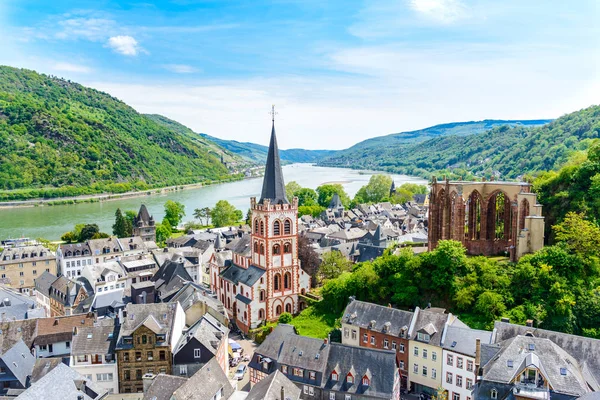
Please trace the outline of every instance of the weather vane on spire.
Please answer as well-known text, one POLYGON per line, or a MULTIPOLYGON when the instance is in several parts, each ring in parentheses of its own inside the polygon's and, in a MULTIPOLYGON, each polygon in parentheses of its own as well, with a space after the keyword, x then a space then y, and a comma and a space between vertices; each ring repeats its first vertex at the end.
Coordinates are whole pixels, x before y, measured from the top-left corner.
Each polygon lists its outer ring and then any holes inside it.
POLYGON ((274 122, 275 115, 279 114, 275 111, 275 107, 276 106, 272 105, 272 110, 268 113, 272 116, 272 120, 273 124, 274 122))

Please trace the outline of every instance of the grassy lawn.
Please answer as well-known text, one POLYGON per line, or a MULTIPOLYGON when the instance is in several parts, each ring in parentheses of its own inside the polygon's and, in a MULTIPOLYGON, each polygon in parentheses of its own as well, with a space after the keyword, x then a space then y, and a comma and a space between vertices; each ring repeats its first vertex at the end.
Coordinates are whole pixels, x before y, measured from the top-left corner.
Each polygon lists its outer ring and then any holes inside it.
POLYGON ((176 231, 171 234, 170 238, 177 238, 182 236, 186 233, 183 230, 181 231, 176 231))
POLYGON ((295 326, 301 336, 302 335, 321 339, 326 338, 331 330, 340 326, 336 324, 336 320, 342 316, 340 315, 322 312, 317 306, 312 306, 307 308, 298 315, 292 319, 291 324, 295 326))

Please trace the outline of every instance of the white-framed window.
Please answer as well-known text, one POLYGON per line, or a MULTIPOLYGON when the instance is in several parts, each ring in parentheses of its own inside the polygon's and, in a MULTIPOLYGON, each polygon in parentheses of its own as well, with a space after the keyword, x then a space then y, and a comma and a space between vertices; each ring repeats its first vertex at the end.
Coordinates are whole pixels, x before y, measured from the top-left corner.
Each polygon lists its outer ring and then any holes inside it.
POLYGON ((368 342, 368 336, 365 332, 365 334, 363 334, 363 342, 366 343, 368 342))
POLYGON ((413 367, 413 371, 414 373, 418 373, 419 369, 418 364, 414 364, 413 367))
POLYGON ((466 389, 471 390, 473 386, 473 382, 472 379, 468 378, 466 380, 466 389))
POLYGON ((493 389, 490 391, 490 395, 491 399, 497 399, 497 391, 496 389, 493 389))
POLYGON ((460 400, 460 394, 455 392, 453 392, 452 399, 453 400, 460 400))
POLYGON ((427 349, 423 349, 422 352, 422 357, 425 359, 427 359, 428 354, 428 350, 427 349))
POLYGON ((194 358, 200 358, 201 356, 201 349, 199 348, 195 349, 194 350, 194 358))
POLYGON ((335 393, 331 392, 329 394, 329 400, 335 400, 335 393))
POLYGON ((431 378, 434 379, 438 378, 437 377, 437 372, 435 368, 432 368, 431 378))
POLYGON ((461 387, 462 387, 462 376, 458 375, 456 377, 456 386, 461 387))
POLYGON ((285 374, 289 373, 288 372, 288 367, 286 365, 282 365, 281 368, 281 372, 285 374))
POLYGON ((371 336, 371 345, 375 345, 375 336, 371 336))
POLYGON ((425 333, 418 332, 417 336, 417 340, 425 342, 429 342, 430 340, 430 335, 425 333))
POLYGON ((303 370, 299 368, 293 368, 293 374, 294 376, 303 377, 303 370))
POLYGON ((111 373, 97 373, 96 376, 97 381, 104 381, 106 382, 113 381, 113 374, 111 373))
POLYGON ((349 330, 348 328, 344 328, 344 337, 347 338, 349 337, 349 330))
POLYGON ((397 350, 397 343, 394 341, 392 341, 392 350, 397 350))
POLYGON ((180 365, 180 375, 187 375, 187 365, 180 365))
POLYGON ((453 374, 449 372, 447 372, 446 378, 446 382, 450 384, 454 383, 453 382, 453 374))
POLYGON ((419 354, 419 350, 418 347, 415 346, 413 350, 413 354, 416 356, 420 355, 419 354))
POLYGON ((457 368, 462 369, 463 367, 463 358, 461 357, 457 357, 457 368))
POLYGON ((353 384, 354 382, 354 377, 350 374, 348 374, 346 378, 347 383, 349 384, 353 384))
POLYGON ((453 366, 453 355, 449 354, 447 356, 447 365, 453 366))
POLYGON ((467 360, 467 371, 472 372, 474 368, 474 362, 471 360, 467 360))
POLYGON ((422 374, 423 376, 427 376, 428 375, 428 371, 427 366, 423 366, 422 369, 422 374))
POLYGON ((357 331, 354 329, 352 329, 352 339, 355 340, 357 339, 357 331))
POLYGON ((438 360, 437 359, 437 353, 434 351, 432 351, 432 354, 431 359, 434 361, 438 360))
POLYGON ((316 380, 316 372, 312 371, 309 371, 309 379, 314 380, 316 380))
POLYGON ((389 341, 388 339, 384 339, 383 344, 384 344, 384 348, 387 349, 389 348, 389 341))
POLYGON ((40 345, 39 348, 40 346, 40 351, 47 351, 47 345, 40 345))
POLYGON ((311 386, 309 386, 309 394, 310 396, 314 396, 314 388, 311 386))
POLYGON ((400 360, 399 365, 400 363, 400 369, 404 370, 404 367, 405 365, 403 360, 400 360))
POLYGON ((351 395, 346 394, 344 399, 347 400, 351 400, 351 395))
POLYGON ((303 388, 303 390, 304 394, 308 394, 308 385, 304 385, 303 388))
POLYGON ((405 347, 404 343, 400 343, 400 352, 403 353, 405 352, 405 347))

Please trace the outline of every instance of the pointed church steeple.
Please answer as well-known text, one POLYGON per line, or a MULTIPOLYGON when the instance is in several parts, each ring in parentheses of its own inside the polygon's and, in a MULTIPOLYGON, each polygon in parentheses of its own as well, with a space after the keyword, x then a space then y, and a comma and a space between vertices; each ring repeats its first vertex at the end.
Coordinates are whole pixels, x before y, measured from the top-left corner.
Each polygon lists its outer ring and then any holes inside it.
POLYGON ((274 125, 274 107, 273 109, 273 122, 270 142, 264 176, 261 197, 258 203, 262 203, 266 199, 270 199, 272 204, 289 204, 286 194, 285 187, 277 143, 274 125))

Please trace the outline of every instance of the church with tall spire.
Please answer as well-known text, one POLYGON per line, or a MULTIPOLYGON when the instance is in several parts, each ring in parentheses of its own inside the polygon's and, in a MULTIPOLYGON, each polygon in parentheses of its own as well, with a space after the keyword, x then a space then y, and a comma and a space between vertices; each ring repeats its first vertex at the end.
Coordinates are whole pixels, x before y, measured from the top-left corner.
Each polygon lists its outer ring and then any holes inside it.
POLYGON ((277 320, 284 311, 295 315, 305 306, 299 297, 310 289, 310 276, 301 268, 298 256, 298 198, 287 199, 273 118, 271 134, 260 199, 254 197, 250 198, 251 213, 251 234, 241 238, 238 243, 234 246, 231 265, 227 266, 211 262, 211 288, 222 302, 229 314, 230 319, 236 323, 239 328, 246 332, 264 322, 277 320))

